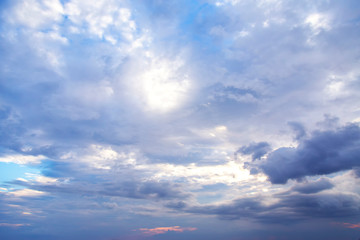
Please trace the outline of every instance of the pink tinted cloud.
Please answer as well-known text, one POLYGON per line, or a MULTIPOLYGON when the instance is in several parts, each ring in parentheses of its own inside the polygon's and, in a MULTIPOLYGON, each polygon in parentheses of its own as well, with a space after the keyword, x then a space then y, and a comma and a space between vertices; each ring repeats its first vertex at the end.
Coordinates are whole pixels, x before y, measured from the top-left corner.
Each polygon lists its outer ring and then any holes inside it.
POLYGON ((194 231, 198 229, 196 228, 191 227, 183 228, 179 226, 173 226, 171 227, 159 227, 150 229, 146 228, 140 228, 139 231, 146 235, 154 235, 163 234, 167 232, 173 231, 174 232, 194 231))
POLYGON ((353 228, 351 229, 360 228, 360 223, 355 224, 349 223, 343 223, 343 226, 347 228, 353 228))
POLYGON ((343 226, 342 227, 353 229, 360 228, 360 223, 355 224, 351 223, 346 223, 336 222, 332 224, 343 226))

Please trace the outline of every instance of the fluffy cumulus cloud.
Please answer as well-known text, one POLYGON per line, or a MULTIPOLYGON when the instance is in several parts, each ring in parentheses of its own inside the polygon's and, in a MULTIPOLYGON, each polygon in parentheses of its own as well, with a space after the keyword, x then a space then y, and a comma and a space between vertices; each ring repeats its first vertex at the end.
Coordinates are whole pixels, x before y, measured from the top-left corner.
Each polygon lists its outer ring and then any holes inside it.
POLYGON ((113 0, 7 0, 0 3, 0 239, 105 239, 273 239, 357 239, 360 202, 360 96, 360 55, 359 4, 356 0, 340 1, 226 0, 143 1, 113 0))

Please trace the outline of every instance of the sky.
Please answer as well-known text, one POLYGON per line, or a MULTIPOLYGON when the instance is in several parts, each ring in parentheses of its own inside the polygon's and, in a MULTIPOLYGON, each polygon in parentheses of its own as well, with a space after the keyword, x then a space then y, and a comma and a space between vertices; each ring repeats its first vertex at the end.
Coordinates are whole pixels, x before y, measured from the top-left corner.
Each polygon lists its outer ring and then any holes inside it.
POLYGON ((5 240, 83 240, 196 240, 200 239, 215 240, 359 240, 360 233, 360 2, 355 0, 40 0, 1 0, 0 5, 0 239, 5 240))

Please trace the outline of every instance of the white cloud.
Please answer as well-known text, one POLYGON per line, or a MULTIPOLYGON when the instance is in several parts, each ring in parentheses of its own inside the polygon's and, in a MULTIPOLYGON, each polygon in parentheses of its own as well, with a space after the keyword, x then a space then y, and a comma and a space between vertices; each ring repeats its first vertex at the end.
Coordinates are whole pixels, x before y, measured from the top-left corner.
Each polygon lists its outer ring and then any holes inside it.
POLYGON ((16 197, 37 197, 42 196, 47 194, 44 192, 31 189, 20 189, 22 190, 17 190, 9 192, 6 194, 16 197))
POLYGON ((321 13, 312 13, 314 14, 310 14, 305 20, 305 23, 309 25, 313 30, 315 34, 319 33, 322 30, 330 30, 331 28, 330 24, 330 20, 329 16, 326 15, 321 13))
POLYGON ((39 60, 35 62, 41 62, 50 69, 60 73, 60 68, 63 63, 62 54, 60 50, 61 47, 68 44, 68 39, 62 35, 60 26, 64 18, 63 14, 64 10, 60 1, 56 0, 25 0, 21 1, 17 1, 12 7, 10 11, 5 13, 5 21, 17 27, 6 29, 7 30, 3 33, 7 35, 7 40, 14 44, 18 44, 23 51, 27 48, 31 49, 39 60))
POLYGON ((220 183, 232 185, 242 184, 240 182, 255 178, 249 174, 249 171, 242 168, 242 164, 235 163, 234 161, 230 161, 225 164, 221 165, 198 166, 195 164, 191 164, 183 166, 179 165, 167 164, 141 165, 136 167, 138 169, 151 169, 155 174, 149 179, 159 181, 163 180, 172 181, 176 181, 183 178, 189 183, 194 184, 201 184, 206 185, 220 183))
POLYGON ((50 177, 48 177, 40 175, 35 175, 37 176, 33 176, 35 177, 34 181, 40 184, 46 185, 48 184, 50 185, 55 184, 59 182, 59 179, 50 177))
POLYGON ((215 5, 219 7, 227 4, 235 5, 241 1, 242 0, 220 0, 222 1, 217 1, 216 0, 215 5))
POLYGON ((130 150, 117 152, 110 146, 105 146, 93 144, 82 150, 82 152, 78 150, 78 152, 69 152, 61 156, 61 160, 74 161, 79 161, 87 164, 89 167, 97 169, 110 170, 115 167, 119 165, 125 166, 129 165, 130 166, 136 164, 138 158, 137 153, 130 150))
POLYGON ((52 25, 57 23, 61 21, 63 17, 64 10, 62 5, 59 0, 23 0, 25 1, 20 1, 13 7, 12 12, 9 12, 8 17, 12 23, 16 23, 32 28, 37 29, 47 27, 52 27, 52 25))
POLYGON ((64 64, 63 59, 63 55, 60 49, 64 46, 68 44, 68 39, 65 37, 60 35, 57 28, 53 30, 48 32, 41 32, 43 31, 35 32, 27 32, 27 34, 31 43, 30 47, 33 48, 36 54, 41 60, 42 58, 44 63, 50 66, 50 68, 60 73, 60 69, 64 64))
POLYGON ((65 13, 74 25, 72 27, 72 32, 76 32, 80 33, 85 30, 91 35, 96 36, 101 39, 103 38, 113 44, 117 42, 118 38, 123 38, 130 42, 135 40, 134 33, 135 35, 137 29, 136 24, 131 18, 131 13, 130 9, 124 7, 116 1, 87 1, 73 0, 65 3, 65 13))
MULTIPOLYGON (((193 184, 213 184, 220 183, 232 185, 241 184, 242 181, 252 180, 256 180, 256 177, 250 175, 249 171, 243 168, 243 162, 238 160, 236 162, 232 160, 232 151, 230 153, 216 149, 203 158, 209 158, 223 159, 223 163, 218 164, 201 166, 194 163, 189 164, 177 165, 169 163, 151 163, 148 159, 143 157, 141 153, 135 149, 129 148, 127 150, 123 149, 116 150, 109 146, 95 145, 91 145, 83 150, 83 154, 72 152, 67 153, 60 158, 64 161, 73 162, 75 161, 84 163, 91 168, 105 170, 110 174, 117 174, 118 170, 125 176, 115 176, 118 178, 126 180, 126 175, 136 170, 140 174, 142 179, 150 181, 178 181, 185 178, 187 182, 193 184)), ((226 133, 227 127, 221 125, 214 128, 212 131, 220 136, 226 133)), ((47 183, 55 183, 58 179, 38 178, 37 176, 36 181, 44 181, 47 183)))
POLYGON ((305 20, 305 24, 309 26, 311 29, 312 33, 309 37, 307 41, 308 44, 310 45, 314 45, 315 43, 315 36, 322 32, 323 31, 330 31, 331 29, 331 22, 330 16, 322 13, 315 13, 308 15, 306 19, 305 20))
POLYGON ((51 42, 57 42, 64 45, 68 44, 68 39, 65 37, 60 35, 58 31, 54 30, 53 31, 45 32, 47 33, 41 32, 36 32, 34 38, 35 38, 37 42, 44 42, 42 41, 51 42))
POLYGON ((241 38, 248 36, 250 33, 247 31, 243 30, 239 32, 235 35, 238 37, 242 37, 241 38))
POLYGON ((352 71, 345 72, 341 74, 336 74, 332 73, 328 76, 324 90, 325 96, 330 99, 335 99, 342 98, 350 96, 355 93, 354 92, 353 90, 350 86, 354 84, 356 82, 360 75, 359 70, 355 69, 350 70, 352 71))
POLYGON ((0 157, 0 162, 12 163, 21 164, 37 164, 41 163, 41 161, 46 159, 46 157, 42 155, 35 156, 29 155, 13 154, 11 155, 10 154, 0 157))

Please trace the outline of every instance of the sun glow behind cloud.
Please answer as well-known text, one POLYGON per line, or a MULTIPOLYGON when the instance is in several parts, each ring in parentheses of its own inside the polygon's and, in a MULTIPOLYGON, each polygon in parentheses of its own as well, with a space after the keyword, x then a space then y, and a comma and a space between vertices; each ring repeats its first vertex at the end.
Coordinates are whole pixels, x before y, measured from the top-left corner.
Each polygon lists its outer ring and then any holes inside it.
POLYGON ((147 65, 147 69, 138 77, 140 93, 144 102, 146 110, 161 112, 166 112, 174 109, 180 106, 184 101, 190 86, 190 81, 189 76, 182 71, 183 64, 181 60, 177 60, 173 61, 164 59, 151 59, 147 65))

